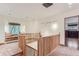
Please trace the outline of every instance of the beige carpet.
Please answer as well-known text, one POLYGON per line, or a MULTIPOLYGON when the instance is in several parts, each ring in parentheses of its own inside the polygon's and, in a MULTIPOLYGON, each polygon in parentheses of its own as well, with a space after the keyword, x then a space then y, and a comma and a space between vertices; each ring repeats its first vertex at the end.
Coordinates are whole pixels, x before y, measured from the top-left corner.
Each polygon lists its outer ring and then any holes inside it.
POLYGON ((59 46, 56 50, 51 52, 49 55, 50 56, 79 56, 79 50, 77 50, 75 49, 62 46, 59 46))
POLYGON ((0 45, 0 56, 12 56, 21 52, 23 51, 18 47, 18 42, 12 42, 14 43, 8 42, 10 43, 5 43, 7 44, 0 45))

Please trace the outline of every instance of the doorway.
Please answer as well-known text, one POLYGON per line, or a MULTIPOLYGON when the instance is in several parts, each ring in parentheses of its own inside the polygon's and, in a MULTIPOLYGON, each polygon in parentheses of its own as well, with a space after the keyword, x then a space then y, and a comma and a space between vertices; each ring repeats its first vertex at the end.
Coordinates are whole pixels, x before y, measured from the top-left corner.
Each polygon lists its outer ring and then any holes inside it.
POLYGON ((78 41, 79 37, 78 38, 79 34, 79 23, 78 25, 79 21, 79 16, 71 16, 73 17, 69 17, 65 18, 65 25, 64 23, 65 27, 65 46, 76 49, 79 49, 79 39, 78 41))

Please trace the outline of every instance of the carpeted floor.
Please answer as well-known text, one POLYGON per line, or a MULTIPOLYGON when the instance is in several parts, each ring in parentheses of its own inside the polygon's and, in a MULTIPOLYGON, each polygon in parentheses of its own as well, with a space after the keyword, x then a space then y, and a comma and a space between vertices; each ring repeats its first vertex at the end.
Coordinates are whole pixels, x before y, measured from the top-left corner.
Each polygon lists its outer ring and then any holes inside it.
POLYGON ((13 43, 11 42, 6 43, 2 45, 0 45, 0 56, 12 56, 17 54, 23 51, 18 47, 18 42, 14 42, 13 40, 13 43))
POLYGON ((79 56, 79 50, 73 49, 75 48, 70 48, 62 46, 58 46, 60 47, 56 48, 56 50, 51 52, 49 55, 50 56, 79 56))

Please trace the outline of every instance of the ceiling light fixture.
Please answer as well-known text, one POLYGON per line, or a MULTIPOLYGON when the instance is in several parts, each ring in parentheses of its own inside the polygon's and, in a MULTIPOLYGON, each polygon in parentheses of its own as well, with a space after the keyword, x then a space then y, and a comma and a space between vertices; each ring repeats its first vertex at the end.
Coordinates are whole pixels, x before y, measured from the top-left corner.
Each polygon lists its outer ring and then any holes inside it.
POLYGON ((46 8, 50 7, 50 6, 54 4, 52 3, 43 3, 42 5, 46 8))
POLYGON ((57 30, 58 29, 58 25, 55 21, 55 23, 52 23, 52 28, 53 30, 57 30))

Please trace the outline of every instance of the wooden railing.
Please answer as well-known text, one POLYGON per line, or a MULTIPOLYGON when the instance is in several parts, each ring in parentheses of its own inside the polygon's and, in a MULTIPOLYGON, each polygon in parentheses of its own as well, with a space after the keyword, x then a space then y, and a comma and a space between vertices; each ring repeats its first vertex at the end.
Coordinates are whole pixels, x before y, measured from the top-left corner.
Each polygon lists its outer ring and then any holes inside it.
POLYGON ((57 35, 53 35, 55 36, 44 37, 38 40, 38 55, 41 56, 45 56, 49 54, 51 52, 57 47, 59 46, 59 37, 61 36, 57 35))
MULTIPOLYGON (((59 46, 60 35, 55 35, 51 36, 43 37, 38 37, 40 38, 36 41, 38 42, 37 47, 38 48, 37 51, 37 55, 40 56, 45 56, 49 54, 50 52, 51 54, 51 50, 52 51, 57 47, 59 46)), ((27 55, 27 50, 26 45, 27 41, 26 43, 27 40, 26 37, 27 39, 26 35, 20 35, 19 38, 19 46, 22 50, 23 51, 23 55, 27 55)))

